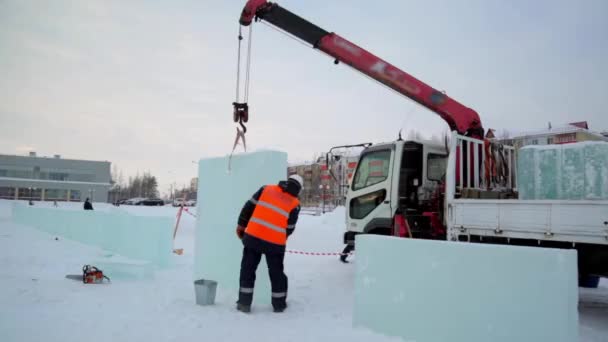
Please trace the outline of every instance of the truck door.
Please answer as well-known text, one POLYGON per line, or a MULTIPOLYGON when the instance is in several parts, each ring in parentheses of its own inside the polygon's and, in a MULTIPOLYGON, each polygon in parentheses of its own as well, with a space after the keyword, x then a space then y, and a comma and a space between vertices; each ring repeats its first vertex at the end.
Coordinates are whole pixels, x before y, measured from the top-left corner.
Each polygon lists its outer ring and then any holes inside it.
POLYGON ((423 184, 423 169, 424 165, 423 156, 423 145, 415 142, 407 142, 404 143, 400 168, 399 175, 399 209, 401 209, 404 214, 409 215, 409 211, 416 211, 419 207, 418 188, 423 184))
POLYGON ((353 179, 348 197, 349 199, 347 206, 349 226, 347 230, 365 233, 390 234, 390 229, 392 225, 391 188, 393 163, 395 150, 395 145, 373 147, 365 150, 362 154, 353 179))

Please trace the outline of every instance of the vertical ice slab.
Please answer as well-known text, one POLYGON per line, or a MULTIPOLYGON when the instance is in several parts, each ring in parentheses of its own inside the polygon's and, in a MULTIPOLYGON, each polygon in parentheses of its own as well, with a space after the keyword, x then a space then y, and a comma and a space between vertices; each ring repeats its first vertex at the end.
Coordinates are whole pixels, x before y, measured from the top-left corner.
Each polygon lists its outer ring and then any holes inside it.
POLYGON ((585 148, 585 192, 587 199, 608 199, 608 143, 599 143, 586 143, 585 148))
POLYGON ((561 183, 562 191, 562 199, 567 200, 580 200, 585 198, 585 145, 574 144, 569 148, 564 148, 562 151, 562 179, 561 183))
POLYGON ((520 194, 520 199, 577 200, 608 200, 608 142, 587 141, 578 143, 559 145, 527 146, 518 151, 518 186, 520 194))
POLYGON ((561 146, 550 145, 543 149, 539 149, 537 152, 538 163, 537 164, 537 172, 536 186, 537 198, 550 199, 559 199, 561 191, 560 185, 561 183, 561 146))
MULTIPOLYGON (((199 161, 199 171, 195 257, 194 278, 218 281, 219 291, 233 292, 235 301, 238 295, 240 263, 242 252, 242 243, 236 236, 235 231, 240 210, 248 199, 262 186, 268 184, 275 184, 286 177, 287 163, 287 154, 283 152, 273 151, 258 152, 236 155, 232 157, 231 172, 227 171, 228 157, 205 159, 199 161)), ((254 303, 270 303, 271 294, 266 263, 263 257, 257 272, 254 296, 254 303)))
POLYGON ((578 340, 578 298, 576 252, 568 250, 504 246, 410 239, 359 234, 356 238, 357 254, 353 324, 388 335, 399 336, 405 341, 441 342, 450 341, 485 342, 524 342, 529 341, 574 342, 578 340))
POLYGON ((535 164, 536 156, 536 149, 523 148, 518 151, 517 174, 517 182, 519 193, 519 198, 524 199, 535 199, 536 193, 536 168, 535 164))

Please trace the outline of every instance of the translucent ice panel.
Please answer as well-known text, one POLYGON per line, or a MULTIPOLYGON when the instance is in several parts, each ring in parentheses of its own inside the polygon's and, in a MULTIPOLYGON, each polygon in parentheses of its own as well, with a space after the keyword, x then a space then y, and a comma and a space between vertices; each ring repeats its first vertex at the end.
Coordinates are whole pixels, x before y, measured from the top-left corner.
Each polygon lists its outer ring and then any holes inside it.
MULTIPOLYGON (((274 184, 286 178, 287 162, 287 153, 272 151, 265 151, 232 156, 231 171, 227 171, 228 161, 227 157, 200 160, 199 165, 198 199, 197 204, 198 216, 197 220, 194 279, 204 279, 217 281, 220 291, 226 291, 234 293, 235 302, 238 294, 240 265, 242 253, 242 244, 235 234, 238 217, 243 206, 260 187, 267 184, 274 184)), ((271 295, 266 262, 263 257, 257 273, 254 296, 254 303, 270 303, 271 295)))
POLYGON ((517 176, 517 182, 519 193, 519 199, 535 199, 536 192, 536 187, 535 182, 536 178, 535 174, 536 166, 535 167, 536 149, 523 148, 518 151, 517 176))
POLYGON ((572 144, 557 145, 527 146, 518 151, 518 185, 521 199, 595 200, 608 200, 608 142, 581 142, 572 144))
POLYGON ((561 198, 569 200, 580 200, 585 198, 585 145, 579 144, 572 144, 571 146, 562 150, 562 165, 561 198))
POLYGON ((578 341, 578 297, 576 251, 527 247, 518 247, 398 238, 372 235, 360 235, 356 237, 357 252, 353 322, 355 326, 367 328, 386 335, 399 336, 405 341, 443 342, 447 341, 492 342, 535 341, 568 342, 578 341))
POLYGON ((588 199, 608 199, 608 143, 587 143, 585 147, 585 194, 588 199))
POLYGON ((13 218, 15 222, 31 226, 43 231, 86 244, 93 245, 126 257, 145 260, 159 266, 165 266, 169 264, 172 248, 173 217, 134 216, 123 211, 115 210, 106 211, 64 210, 53 208, 43 208, 15 203, 13 209, 13 218))
POLYGON ((550 149, 543 149, 537 150, 537 157, 538 159, 536 171, 536 186, 537 198, 548 199, 559 199, 561 190, 559 186, 561 178, 560 175, 560 171, 561 149, 552 148, 550 149))

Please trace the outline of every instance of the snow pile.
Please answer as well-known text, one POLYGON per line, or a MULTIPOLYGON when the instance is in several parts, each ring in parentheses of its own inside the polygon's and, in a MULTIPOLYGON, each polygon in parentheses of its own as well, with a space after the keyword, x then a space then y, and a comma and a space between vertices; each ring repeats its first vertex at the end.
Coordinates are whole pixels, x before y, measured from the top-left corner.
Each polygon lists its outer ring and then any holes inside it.
POLYGON ((334 209, 334 210, 323 215, 322 220, 323 224, 324 224, 337 227, 344 227, 345 230, 346 215, 346 211, 344 206, 339 206, 334 209))

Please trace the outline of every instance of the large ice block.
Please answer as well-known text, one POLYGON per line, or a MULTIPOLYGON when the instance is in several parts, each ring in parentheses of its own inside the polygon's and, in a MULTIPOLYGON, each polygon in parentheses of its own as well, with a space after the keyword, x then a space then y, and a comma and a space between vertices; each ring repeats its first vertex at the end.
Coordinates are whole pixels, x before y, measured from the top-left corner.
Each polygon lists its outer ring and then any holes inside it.
POLYGON ((560 184, 561 176, 560 172, 561 168, 561 148, 547 148, 538 150, 538 159, 536 179, 537 198, 559 199, 561 191, 560 184))
POLYGON ((588 199, 608 199, 608 143, 587 143, 585 147, 585 193, 588 199))
MULTIPOLYGON (((199 160, 199 171, 195 257, 194 280, 204 279, 217 281, 220 291, 233 292, 235 301, 238 296, 240 264, 242 253, 242 244, 235 234, 238 217, 243 206, 260 187, 267 184, 274 184, 286 178, 287 162, 287 153, 275 151, 264 151, 237 155, 232 157, 231 171, 228 172, 228 157, 222 157, 199 160)), ((254 303, 270 304, 271 294, 265 258, 262 258, 257 274, 254 296, 254 303)))
POLYGON ((371 235, 358 235, 356 239, 357 253, 353 325, 364 327, 386 335, 401 337, 405 341, 443 342, 450 341, 485 342, 536 342, 540 341, 563 342, 574 342, 578 340, 578 297, 576 251, 529 247, 519 247, 399 238, 371 235))
POLYGON ((519 198, 524 199, 535 199, 536 193, 536 175, 535 177, 536 169, 535 161, 536 157, 536 149, 523 148, 518 151, 517 184, 519 192, 519 198))
POLYGON ((527 146, 518 151, 518 186, 520 199, 597 200, 608 200, 608 142, 580 142, 571 144, 557 145, 527 146))
POLYGON ((159 266, 167 266, 170 261, 172 246, 173 217, 136 216, 120 210, 103 211, 65 210, 54 208, 43 208, 15 203, 13 209, 13 218, 15 222, 31 226, 43 231, 86 244, 93 245, 129 258, 144 260, 159 266))
POLYGON ((585 145, 579 144, 575 144, 562 150, 562 164, 561 199, 572 200, 580 200, 585 198, 585 150, 585 145))

